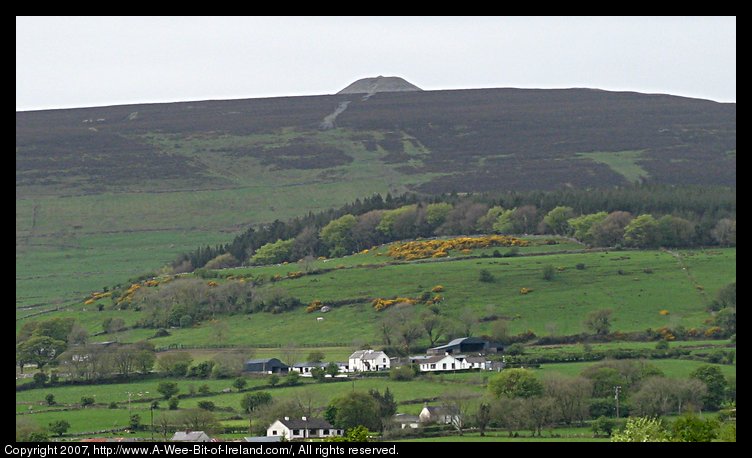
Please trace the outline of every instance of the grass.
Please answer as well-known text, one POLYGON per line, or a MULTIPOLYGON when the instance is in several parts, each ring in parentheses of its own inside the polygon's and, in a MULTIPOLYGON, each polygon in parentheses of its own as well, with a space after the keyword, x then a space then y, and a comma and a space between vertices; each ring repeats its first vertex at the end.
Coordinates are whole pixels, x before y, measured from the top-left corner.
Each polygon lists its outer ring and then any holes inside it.
MULTIPOLYGON (((638 331, 665 326, 703 327, 709 317, 706 307, 720 288, 736 278, 736 249, 731 249, 681 251, 681 262, 669 253, 658 251, 580 252, 508 258, 473 258, 448 261, 386 265, 372 263, 383 258, 371 253, 333 260, 325 265, 351 264, 330 272, 279 281, 263 288, 280 288, 299 298, 306 304, 314 300, 329 302, 360 298, 415 297, 439 284, 444 286, 440 312, 453 322, 466 313, 489 319, 478 324, 473 331, 475 335, 492 334, 495 320, 504 319, 513 334, 530 330, 541 336, 548 335, 552 326, 559 335, 577 334, 584 331, 582 323, 588 312, 604 308, 613 309, 612 331, 638 331), (542 267, 549 264, 559 268, 553 281, 542 279, 542 267), (492 284, 478 281, 480 269, 488 269, 496 279, 492 284), (519 293, 523 286, 534 291, 525 295, 519 293), (576 264, 585 264, 585 270, 575 269, 576 264), (660 315, 660 310, 668 310, 670 315, 660 315)), ((222 342, 217 341, 213 326, 206 321, 185 329, 171 329, 171 336, 149 339, 158 347, 176 344, 199 346, 222 344, 252 347, 271 344, 318 345, 353 348, 369 343, 379 346, 381 339, 376 325, 385 312, 376 312, 369 303, 352 303, 335 307, 327 314, 306 313, 303 308, 279 314, 263 313, 217 317, 227 325, 228 333, 222 342)), ((102 318, 117 312, 98 312, 79 303, 60 316, 76 316, 92 333, 101 330, 102 318)), ((153 337, 154 329, 131 329, 124 332, 98 336, 94 340, 134 341, 153 337)), ((297 265, 230 269, 222 273, 248 273, 268 275, 298 270, 297 265)), ((137 311, 120 312, 128 324, 138 320, 137 311)), ((417 313, 425 309, 425 305, 416 305, 412 307, 417 313)), ((417 345, 429 345, 426 338, 417 345)))
POLYGON ((638 161, 642 159, 644 149, 639 151, 595 152, 581 153, 577 153, 577 156, 583 157, 608 166, 615 172, 621 175, 631 183, 639 182, 650 177, 649 173, 638 164, 638 161))
MULTIPOLYGON (((701 361, 669 359, 655 359, 648 362, 663 371, 666 377, 673 378, 688 378, 692 371, 701 366, 709 364, 701 361)), ((570 376, 577 376, 588 367, 598 364, 600 362, 577 362, 575 363, 560 363, 542 364, 538 370, 540 375, 544 375, 550 373, 558 373, 570 376)), ((710 364, 710 365, 718 367, 725 377, 736 376, 736 364, 732 365, 710 364)))

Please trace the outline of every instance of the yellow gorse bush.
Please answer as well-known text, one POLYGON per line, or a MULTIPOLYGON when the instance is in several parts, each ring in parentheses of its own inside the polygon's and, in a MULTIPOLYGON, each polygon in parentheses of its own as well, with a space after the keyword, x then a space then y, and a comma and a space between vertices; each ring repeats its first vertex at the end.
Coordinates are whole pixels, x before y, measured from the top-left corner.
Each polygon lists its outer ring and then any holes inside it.
POLYGON ((448 239, 437 239, 421 241, 414 241, 398 244, 394 244, 390 246, 387 255, 396 259, 410 260, 423 259, 433 257, 437 258, 448 256, 448 250, 459 250, 465 253, 469 253, 462 250, 470 250, 476 248, 483 248, 495 246, 516 246, 521 247, 529 245, 528 241, 514 237, 502 235, 488 235, 490 236, 467 237, 459 237, 448 239))
POLYGON ((319 300, 314 300, 307 306, 306 311, 307 313, 311 313, 322 308, 325 305, 319 300))

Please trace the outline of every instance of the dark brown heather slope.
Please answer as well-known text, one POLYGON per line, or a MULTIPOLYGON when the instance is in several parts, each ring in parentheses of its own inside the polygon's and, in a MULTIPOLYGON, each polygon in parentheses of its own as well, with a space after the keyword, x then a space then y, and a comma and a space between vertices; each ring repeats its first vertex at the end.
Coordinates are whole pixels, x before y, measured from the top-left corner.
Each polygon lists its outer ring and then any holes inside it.
POLYGON ((21 112, 16 113, 16 186, 81 185, 95 192, 124 183, 137 183, 141 180, 186 180, 209 187, 218 177, 206 174, 193 158, 176 153, 148 139, 155 134, 178 142, 221 138, 224 134, 252 138, 253 148, 217 149, 210 152, 231 158, 246 155, 280 168, 336 167, 351 161, 346 145, 320 144, 322 120, 344 104, 333 127, 362 143, 366 150, 381 153, 380 160, 397 165, 403 174, 441 173, 415 189, 426 192, 457 191, 463 192, 502 189, 552 189, 564 187, 604 187, 627 184, 627 178, 605 162, 580 153, 602 152, 620 160, 626 154, 648 183, 736 185, 736 105, 673 96, 580 89, 545 90, 537 89, 477 89, 444 91, 378 92, 366 98, 355 94, 117 106, 80 109, 21 112))

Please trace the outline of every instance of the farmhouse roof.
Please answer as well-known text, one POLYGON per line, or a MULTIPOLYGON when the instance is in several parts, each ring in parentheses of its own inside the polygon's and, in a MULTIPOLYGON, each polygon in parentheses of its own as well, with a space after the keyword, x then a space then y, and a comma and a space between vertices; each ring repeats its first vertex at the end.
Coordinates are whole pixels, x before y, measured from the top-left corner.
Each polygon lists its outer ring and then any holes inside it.
POLYGON ((354 359, 369 360, 376 359, 384 353, 382 351, 366 350, 360 350, 353 353, 350 357, 350 359, 354 359))
POLYGON ((335 429, 330 423, 323 419, 317 418, 312 418, 304 420, 302 419, 294 419, 285 418, 277 420, 289 429, 335 429))

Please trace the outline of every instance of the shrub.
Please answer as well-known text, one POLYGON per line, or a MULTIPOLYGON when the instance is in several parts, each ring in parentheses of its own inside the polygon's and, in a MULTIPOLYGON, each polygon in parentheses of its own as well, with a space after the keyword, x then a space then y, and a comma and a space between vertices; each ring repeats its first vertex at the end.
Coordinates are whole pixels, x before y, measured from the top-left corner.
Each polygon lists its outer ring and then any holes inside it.
POLYGON ((91 396, 83 396, 80 401, 82 407, 86 407, 94 404, 95 402, 95 398, 91 396))
POLYGON ((214 411, 216 407, 214 403, 212 401, 208 401, 204 400, 205 401, 199 401, 197 406, 201 409, 209 411, 214 411))
POLYGON ((479 273, 479 281, 489 283, 491 283, 495 281, 495 277, 486 269, 481 269, 479 273))
POLYGON ((555 275, 555 270, 554 266, 550 265, 545 265, 542 270, 542 275, 544 280, 548 281, 552 281, 554 279, 555 275))
POLYGON ((176 410, 178 409, 179 399, 176 397, 171 397, 168 401, 168 406, 169 410, 176 410))
POLYGON ((576 269, 579 270, 585 270, 586 266, 584 263, 579 263, 577 264, 576 265, 576 269))
POLYGON ((408 364, 403 366, 397 367, 392 368, 389 375, 391 380, 398 381, 409 381, 414 378, 415 374, 412 368, 408 364))

